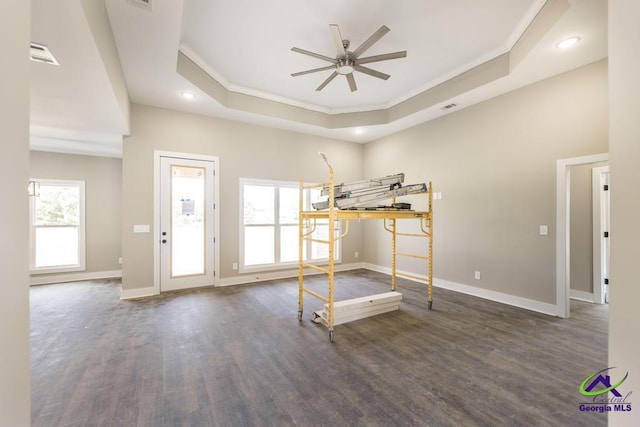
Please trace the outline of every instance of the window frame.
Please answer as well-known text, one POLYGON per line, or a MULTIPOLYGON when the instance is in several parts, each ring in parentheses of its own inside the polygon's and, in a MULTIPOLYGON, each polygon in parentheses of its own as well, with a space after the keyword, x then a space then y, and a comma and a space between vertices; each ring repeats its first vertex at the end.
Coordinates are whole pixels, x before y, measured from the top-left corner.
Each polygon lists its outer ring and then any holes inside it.
POLYGON ((51 228, 60 227, 60 225, 35 225, 36 203, 37 196, 29 196, 29 218, 30 240, 30 255, 29 266, 30 274, 41 274, 60 273, 86 271, 86 185, 84 180, 73 180, 51 179, 33 178, 29 180, 36 183, 39 187, 50 185, 53 186, 76 186, 79 190, 79 222, 77 226, 78 233, 78 263, 74 264, 40 267, 36 267, 36 228, 51 228))
MULTIPOLYGON (((239 183, 239 262, 238 269, 239 273, 251 273, 267 271, 283 270, 297 268, 299 261, 296 255, 296 260, 284 262, 280 261, 280 247, 281 227, 295 227, 296 231, 296 236, 298 236, 298 224, 280 224, 280 205, 279 201, 280 193, 280 188, 292 188, 299 192, 299 182, 248 178, 240 178, 239 183), (266 224, 244 225, 244 189, 245 185, 251 185, 271 187, 274 189, 274 224, 266 224), (249 227, 270 226, 274 226, 274 262, 262 264, 245 266, 245 227, 249 227)), ((341 240, 336 240, 336 251, 334 263, 339 264, 342 260, 341 240)), ((328 264, 328 258, 305 260, 305 262, 316 265, 324 265, 328 264)), ((306 196, 304 201, 305 205, 304 210, 312 210, 310 197, 306 196)), ((307 241, 306 255, 312 254, 312 246, 313 242, 307 241)), ((338 220, 336 228, 336 232, 340 234, 341 224, 338 220)), ((307 189, 306 192, 311 191, 307 189)))

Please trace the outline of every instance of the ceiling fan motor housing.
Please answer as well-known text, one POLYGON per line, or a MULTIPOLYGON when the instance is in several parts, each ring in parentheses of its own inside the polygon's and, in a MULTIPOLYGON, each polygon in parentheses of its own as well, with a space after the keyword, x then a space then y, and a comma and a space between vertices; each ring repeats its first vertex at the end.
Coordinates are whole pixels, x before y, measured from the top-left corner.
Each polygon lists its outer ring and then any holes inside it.
POLYGON ((339 59, 336 65, 337 70, 339 74, 344 75, 351 74, 354 70, 354 61, 352 60, 348 57, 344 58, 339 59))

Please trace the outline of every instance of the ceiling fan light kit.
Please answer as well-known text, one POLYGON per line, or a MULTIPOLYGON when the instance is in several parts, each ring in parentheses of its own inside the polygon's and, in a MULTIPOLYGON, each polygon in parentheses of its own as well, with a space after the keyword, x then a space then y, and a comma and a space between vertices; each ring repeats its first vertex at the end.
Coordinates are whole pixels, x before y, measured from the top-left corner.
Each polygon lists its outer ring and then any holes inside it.
POLYGON ((320 84, 315 91, 320 91, 339 75, 344 75, 349 85, 351 92, 357 91, 357 87, 353 73, 356 71, 384 80, 388 79, 390 75, 362 66, 364 64, 406 57, 408 52, 402 51, 361 58, 359 57, 381 38, 391 30, 384 25, 373 34, 354 51, 352 52, 348 50, 350 44, 349 40, 343 40, 338 25, 332 24, 329 25, 337 51, 337 56, 333 58, 295 47, 291 49, 292 51, 314 57, 331 63, 332 65, 294 73, 291 74, 292 77, 328 70, 333 70, 333 73, 320 84))

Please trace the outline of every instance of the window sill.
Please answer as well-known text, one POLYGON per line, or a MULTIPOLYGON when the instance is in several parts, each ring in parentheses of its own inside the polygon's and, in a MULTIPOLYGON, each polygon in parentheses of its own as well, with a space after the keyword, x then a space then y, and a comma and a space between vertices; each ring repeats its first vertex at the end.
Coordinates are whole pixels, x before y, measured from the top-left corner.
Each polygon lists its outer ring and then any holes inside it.
POLYGON ((31 276, 32 275, 51 274, 60 273, 77 272, 82 271, 86 271, 85 266, 81 265, 73 265, 69 266, 53 267, 31 268, 29 272, 31 276))

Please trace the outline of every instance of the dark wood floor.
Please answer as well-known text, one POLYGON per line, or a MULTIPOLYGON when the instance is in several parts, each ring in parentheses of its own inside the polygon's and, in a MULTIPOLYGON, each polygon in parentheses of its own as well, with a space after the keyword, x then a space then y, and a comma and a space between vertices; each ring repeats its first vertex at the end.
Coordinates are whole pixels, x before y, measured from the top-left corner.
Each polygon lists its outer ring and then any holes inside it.
MULTIPOLYGON (((132 301, 119 301, 117 281, 88 282, 32 287, 31 296, 32 421, 34 426, 348 426, 434 425, 443 426, 606 426, 606 414, 581 414, 578 387, 586 376, 607 366, 607 307, 572 301, 572 319, 563 320, 435 288, 433 310, 428 312, 424 286, 400 280, 400 290, 405 295, 399 311, 335 327, 335 343, 329 343, 327 329, 310 321, 311 312, 320 308, 320 302, 307 296, 303 322, 297 322, 297 282, 291 279, 250 285, 169 293, 156 297, 132 301)), ((338 274, 336 300, 388 291, 388 276, 364 270, 338 274)), ((324 289, 323 278, 308 279, 324 289)))

